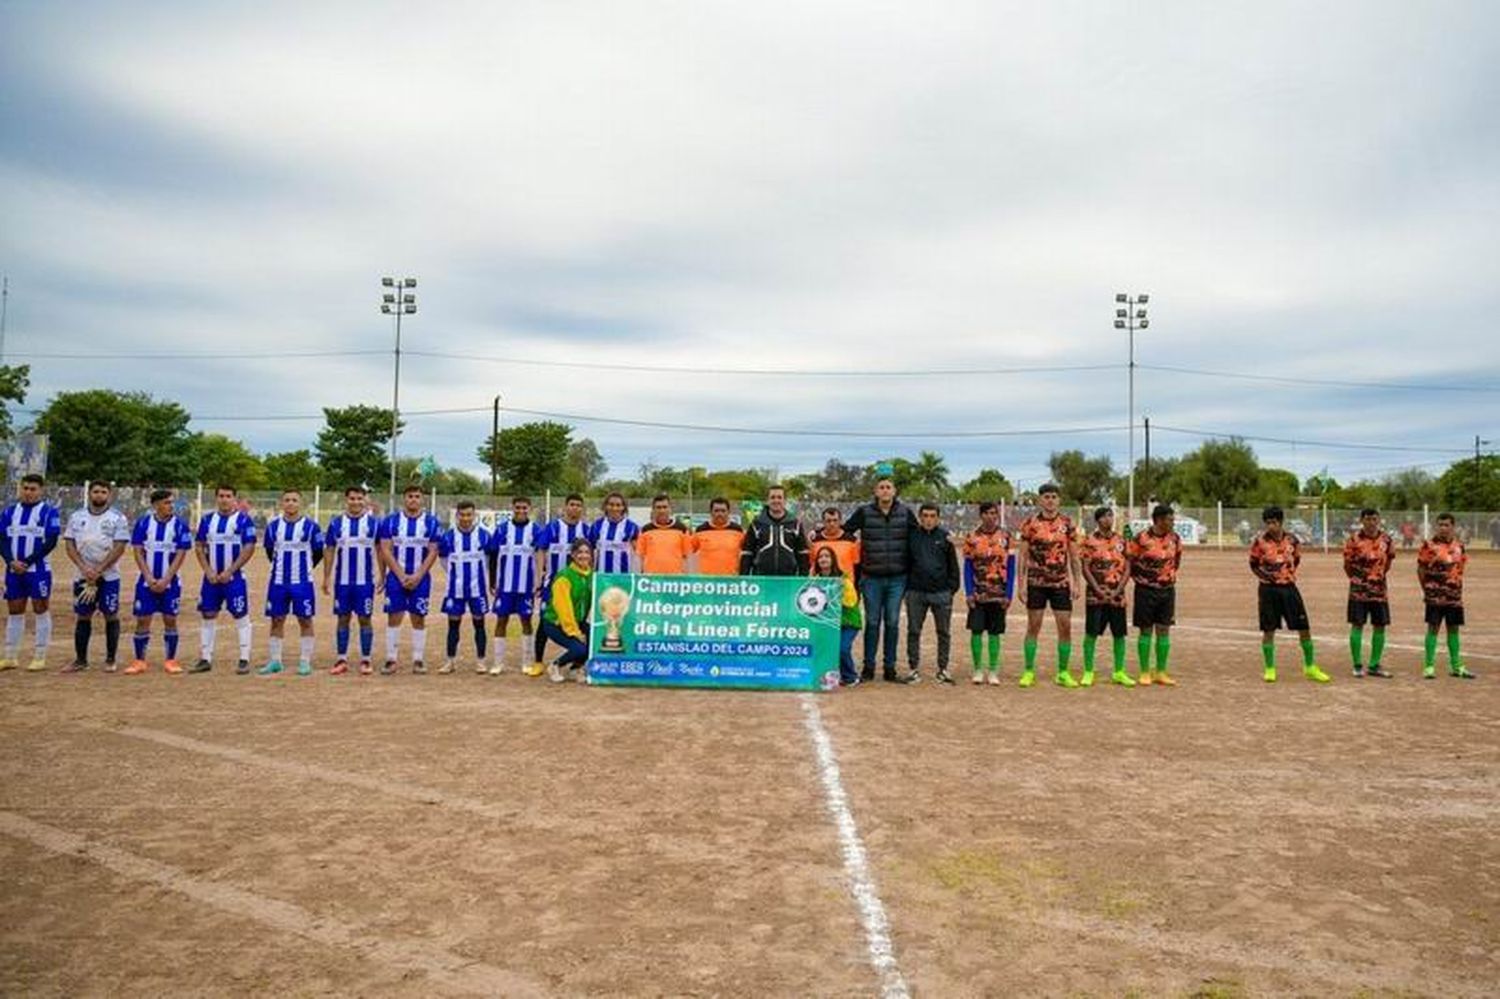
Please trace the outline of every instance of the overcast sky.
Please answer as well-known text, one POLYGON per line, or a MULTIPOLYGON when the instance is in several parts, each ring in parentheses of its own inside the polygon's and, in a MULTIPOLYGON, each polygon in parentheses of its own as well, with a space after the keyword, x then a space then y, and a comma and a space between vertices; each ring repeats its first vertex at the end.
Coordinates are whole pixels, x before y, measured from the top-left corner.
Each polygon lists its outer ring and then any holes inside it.
MULTIPOLYGON (((1127 455, 1126 337, 1112 328, 1115 291, 1150 293, 1151 327, 1137 339, 1140 363, 1277 377, 1439 385, 1446 391, 1319 386, 1141 369, 1138 408, 1158 426, 1301 440, 1254 443, 1264 459, 1307 475, 1326 466, 1341 480, 1417 463, 1439 470, 1480 433, 1500 440, 1500 3, 1466 3, 703 3, 266 4, 0 3, 0 268, 11 280, 6 359, 33 364, 33 406, 62 389, 136 387, 186 404, 199 428, 239 435, 260 452, 307 446, 317 431, 320 406, 390 402, 392 325, 378 313, 381 274, 417 276, 420 312, 403 326, 407 349, 501 359, 405 357, 402 410, 475 409, 471 414, 412 416, 402 450, 473 468, 496 392, 510 408, 573 414, 618 474, 640 464, 773 465, 787 472, 932 448, 945 453, 958 479, 988 465, 1035 485, 1054 448, 1127 455), (519 360, 821 371, 1112 366, 1092 371, 903 377, 651 373, 521 365, 519 360), (278 353, 381 351, 330 357, 121 360, 115 353, 278 353), (631 427, 589 417, 770 429, 778 436, 631 427), (1032 436, 941 438, 924 433, 1056 431, 1032 436), (918 435, 898 438, 815 437, 815 431, 918 435), (1316 441, 1432 450, 1334 449, 1316 441)), ((1179 454, 1200 439, 1161 430, 1152 451, 1179 454)))

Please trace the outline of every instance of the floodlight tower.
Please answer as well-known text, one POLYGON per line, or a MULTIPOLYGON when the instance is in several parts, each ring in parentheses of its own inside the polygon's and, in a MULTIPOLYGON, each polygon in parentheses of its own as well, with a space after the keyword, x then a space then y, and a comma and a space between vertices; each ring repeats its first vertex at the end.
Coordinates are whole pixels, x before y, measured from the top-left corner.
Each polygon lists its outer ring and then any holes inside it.
POLYGON ((403 315, 415 314, 417 310, 415 290, 418 281, 411 277, 397 278, 386 276, 381 279, 382 287, 387 290, 382 293, 381 314, 394 315, 395 329, 392 425, 389 449, 390 473, 387 513, 395 508, 394 498, 397 474, 397 438, 399 431, 399 392, 401 349, 401 325, 403 315))
POLYGON ((1131 517, 1135 517, 1135 442, 1134 433, 1135 411, 1134 378, 1136 365, 1134 347, 1134 338, 1137 330, 1145 330, 1150 326, 1146 308, 1150 296, 1146 294, 1132 295, 1128 293, 1117 293, 1115 297, 1116 305, 1114 327, 1128 331, 1129 353, 1128 376, 1128 421, 1129 443, 1128 502, 1131 517))

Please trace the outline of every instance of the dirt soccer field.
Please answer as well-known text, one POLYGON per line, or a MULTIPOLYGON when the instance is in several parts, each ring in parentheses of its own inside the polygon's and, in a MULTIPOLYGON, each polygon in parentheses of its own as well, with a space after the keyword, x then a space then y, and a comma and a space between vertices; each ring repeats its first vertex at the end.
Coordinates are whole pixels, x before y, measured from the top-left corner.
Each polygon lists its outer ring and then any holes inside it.
MULTIPOLYGON (((1177 689, 1016 689, 1022 614, 1011 612, 1002 688, 970 688, 962 636, 958 687, 874 685, 823 696, 558 687, 522 676, 328 677, 331 619, 319 618, 321 661, 312 679, 236 677, 224 665, 233 629, 220 628, 221 665, 209 676, 0 674, 0 994, 785 995, 1495 995, 1500 970, 1500 559, 1477 558, 1469 574, 1467 652, 1479 681, 1420 681, 1420 610, 1409 553, 1396 566, 1390 681, 1349 677, 1337 558, 1312 555, 1303 578, 1331 687, 1304 683, 1286 642, 1279 685, 1261 682, 1252 580, 1239 552, 1188 552, 1173 656, 1177 689)), ((71 614, 59 607, 53 660, 71 658, 71 614)), ((184 613, 183 660, 197 655, 196 614, 184 613)))

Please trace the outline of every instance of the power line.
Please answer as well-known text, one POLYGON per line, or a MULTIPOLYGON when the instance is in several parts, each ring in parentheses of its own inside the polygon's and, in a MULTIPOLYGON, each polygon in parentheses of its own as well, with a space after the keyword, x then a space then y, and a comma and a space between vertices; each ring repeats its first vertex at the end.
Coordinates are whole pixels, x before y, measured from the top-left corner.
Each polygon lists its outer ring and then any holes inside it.
POLYGON ((738 368, 550 360, 416 350, 405 352, 413 356, 544 367, 573 368, 648 373, 688 374, 718 376, 815 377, 917 377, 1064 373, 1115 370, 1122 370, 1126 365, 1115 363, 1108 364, 912 369, 826 369, 738 368))
POLYGON ((107 361, 212 360, 278 359, 316 357, 339 357, 389 355, 392 351, 376 349, 352 350, 290 351, 258 352, 247 351, 235 352, 95 353, 32 352, 13 353, 13 357, 31 360, 107 361))
POLYGON ((1427 446, 1423 447, 1325 441, 1296 438, 1287 438, 1211 431, 1194 428, 1185 428, 1153 423, 1152 429, 1206 438, 1221 439, 1233 439, 1319 448, 1362 450, 1389 452, 1430 453, 1448 453, 1469 454, 1468 448, 1446 448, 1427 446))
POLYGON ((1246 380, 1261 382, 1368 389, 1386 389, 1408 391, 1494 393, 1500 392, 1500 385, 1424 384, 1322 379, 1225 371, 1164 365, 1138 364, 1139 368, 1167 373, 1246 380))

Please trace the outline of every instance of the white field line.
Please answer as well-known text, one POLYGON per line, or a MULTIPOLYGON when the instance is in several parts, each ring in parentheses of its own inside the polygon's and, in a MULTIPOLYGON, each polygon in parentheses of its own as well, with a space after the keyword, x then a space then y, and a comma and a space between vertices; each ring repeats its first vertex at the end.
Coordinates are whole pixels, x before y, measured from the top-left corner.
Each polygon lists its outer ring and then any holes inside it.
POLYGON ((0 832, 57 854, 82 856, 129 880, 154 884, 231 915, 248 919, 274 930, 347 951, 402 972, 420 972, 437 988, 449 994, 527 996, 544 996, 546 990, 520 974, 475 961, 419 941, 375 938, 365 929, 313 913, 291 903, 265 897, 232 885, 200 879, 178 868, 93 841, 75 833, 35 821, 14 812, 0 810, 0 832))
POLYGON ((885 908, 879 897, 842 781, 831 738, 823 722, 815 694, 802 694, 801 698, 805 725, 814 748, 827 806, 838 832, 846 878, 864 930, 871 964, 881 983, 881 995, 887 999, 908 999, 909 990, 896 961, 885 908))
MULTIPOLYGON (((1174 631, 1187 631, 1249 637, 1259 637, 1261 632, 1249 629, 1183 625, 1172 625, 1174 631)), ((1500 654, 1464 651, 1462 658, 1492 661, 1500 661, 1500 654)), ((1388 641, 1385 648, 1420 652, 1424 651, 1423 646, 1388 641)), ((1323 635, 1314 635, 1315 642, 1333 644, 1341 644, 1348 636, 1323 635)), ((1279 631, 1276 636, 1283 641, 1293 641, 1297 638, 1294 633, 1279 631)), ((1446 646, 1440 644, 1440 652, 1446 662, 1446 646)))

